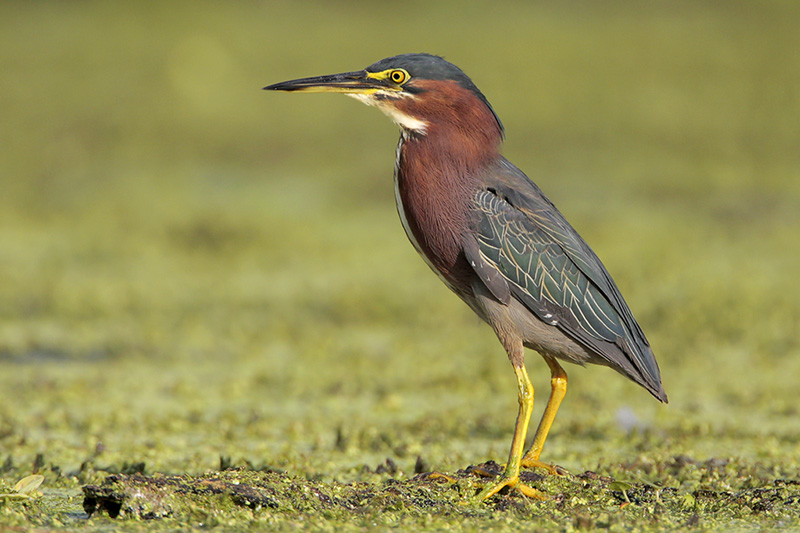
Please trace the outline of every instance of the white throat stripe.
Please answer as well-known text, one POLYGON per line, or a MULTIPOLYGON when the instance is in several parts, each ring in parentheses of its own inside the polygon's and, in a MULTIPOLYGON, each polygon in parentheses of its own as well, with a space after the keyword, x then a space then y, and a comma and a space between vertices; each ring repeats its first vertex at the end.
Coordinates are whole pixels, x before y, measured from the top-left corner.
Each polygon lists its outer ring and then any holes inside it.
MULTIPOLYGON (((375 96, 382 93, 368 94, 364 94, 348 93, 347 95, 352 97, 367 105, 377 107, 394 122, 404 129, 417 133, 424 134, 427 127, 427 122, 403 113, 389 103, 383 103, 398 98, 396 93, 389 94, 385 93, 389 98, 386 101, 378 99, 375 96)), ((404 97, 414 97, 412 96, 401 96, 404 97)))

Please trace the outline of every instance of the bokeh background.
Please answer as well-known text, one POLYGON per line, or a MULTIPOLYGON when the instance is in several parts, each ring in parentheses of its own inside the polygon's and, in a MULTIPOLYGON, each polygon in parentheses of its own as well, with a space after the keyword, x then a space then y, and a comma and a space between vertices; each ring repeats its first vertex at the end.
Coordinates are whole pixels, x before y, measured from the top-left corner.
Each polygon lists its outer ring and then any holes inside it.
MULTIPOLYGON (((358 69, 391 54, 422 51, 440 54, 463 68, 486 94, 507 128, 504 153, 541 186, 604 260, 655 348, 671 403, 665 407, 607 368, 568 368, 571 388, 542 457, 572 470, 609 472, 619 462, 685 454, 698 460, 730 456, 796 471, 800 447, 800 53, 800 8, 794 1, 724 2, 212 2, 1 2, 0 7, 0 451, 0 478, 10 483, 38 466, 52 484, 85 483, 96 472, 119 471, 142 462, 146 472, 198 473, 227 464, 263 466, 323 479, 370 479, 375 466, 391 457, 403 475, 411 475, 418 457, 430 468, 450 470, 506 455, 517 407, 513 373, 494 335, 430 273, 408 244, 396 214, 391 180, 397 128, 379 113, 341 96, 264 93, 260 87, 286 79, 358 69)), ((534 352, 527 356, 540 411, 550 383, 547 368, 534 352)))

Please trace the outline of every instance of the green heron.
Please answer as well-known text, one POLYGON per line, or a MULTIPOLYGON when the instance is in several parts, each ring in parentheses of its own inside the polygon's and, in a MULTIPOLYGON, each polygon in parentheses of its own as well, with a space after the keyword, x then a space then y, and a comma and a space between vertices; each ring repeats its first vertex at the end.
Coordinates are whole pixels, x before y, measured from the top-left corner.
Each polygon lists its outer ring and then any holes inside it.
POLYGON ((606 365, 639 384, 660 401, 667 402, 656 360, 645 336, 603 263, 534 182, 499 153, 504 134, 503 125, 484 95, 461 69, 440 57, 427 54, 404 54, 380 60, 363 70, 287 81, 264 87, 269 90, 344 93, 386 113, 401 129, 394 170, 397 209, 407 236, 431 270, 481 318, 491 326, 506 351, 517 377, 519 408, 508 461, 502 475, 476 495, 483 501, 507 486, 533 498, 545 498, 541 492, 519 482, 520 467, 542 467, 554 472, 553 467, 539 460, 547 436, 567 389, 567 375, 558 361, 606 365), (524 364, 524 346, 540 353, 551 371, 551 392, 530 449, 523 454, 535 393, 524 364))

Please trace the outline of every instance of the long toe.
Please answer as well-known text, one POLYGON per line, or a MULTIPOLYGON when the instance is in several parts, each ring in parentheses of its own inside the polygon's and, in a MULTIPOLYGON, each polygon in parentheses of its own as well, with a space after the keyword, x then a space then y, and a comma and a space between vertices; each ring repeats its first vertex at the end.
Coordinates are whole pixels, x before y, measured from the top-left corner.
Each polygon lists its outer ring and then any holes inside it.
POLYGON ((512 477, 502 476, 497 481, 489 484, 475 497, 476 502, 481 502, 493 496, 507 486, 510 490, 515 490, 528 497, 539 500, 546 500, 547 496, 539 490, 528 486, 520 482, 519 476, 512 477))
POLYGON ((539 468, 547 470, 551 475, 562 475, 568 471, 559 466, 543 462, 537 459, 527 459, 523 458, 521 462, 521 467, 526 468, 539 468))

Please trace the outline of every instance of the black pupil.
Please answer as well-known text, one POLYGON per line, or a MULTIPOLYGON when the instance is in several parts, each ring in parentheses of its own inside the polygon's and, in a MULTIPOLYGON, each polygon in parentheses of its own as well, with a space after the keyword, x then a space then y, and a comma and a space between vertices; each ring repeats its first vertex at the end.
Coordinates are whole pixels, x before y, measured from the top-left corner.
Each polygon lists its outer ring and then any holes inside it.
POLYGON ((394 81, 396 82, 400 82, 401 81, 403 77, 402 73, 395 71, 392 76, 394 81))

